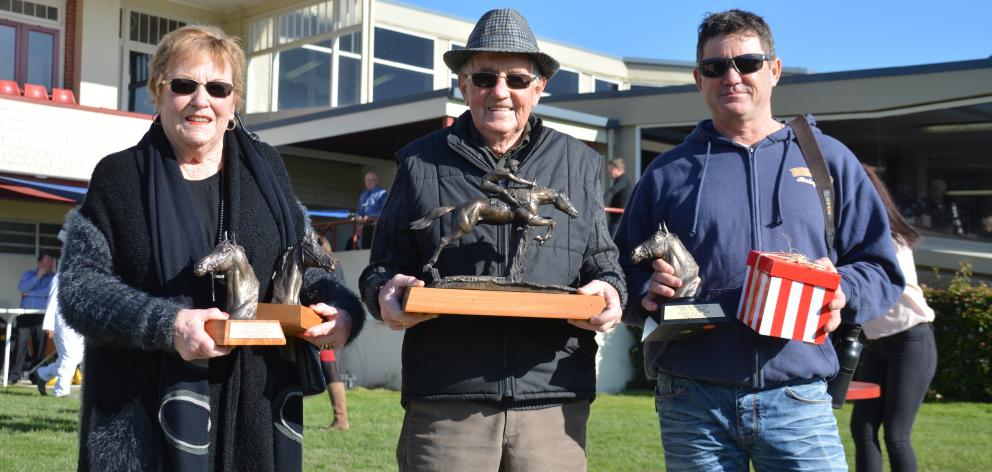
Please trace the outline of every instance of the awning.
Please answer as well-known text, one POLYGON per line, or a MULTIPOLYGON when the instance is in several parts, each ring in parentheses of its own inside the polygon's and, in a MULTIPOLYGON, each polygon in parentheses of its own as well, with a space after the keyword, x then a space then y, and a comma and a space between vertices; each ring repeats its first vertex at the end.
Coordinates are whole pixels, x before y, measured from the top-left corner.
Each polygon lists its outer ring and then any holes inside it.
POLYGON ((0 189, 29 197, 45 200, 63 203, 81 203, 85 196, 87 189, 84 187, 56 184, 26 179, 4 176, 0 176, 0 189))

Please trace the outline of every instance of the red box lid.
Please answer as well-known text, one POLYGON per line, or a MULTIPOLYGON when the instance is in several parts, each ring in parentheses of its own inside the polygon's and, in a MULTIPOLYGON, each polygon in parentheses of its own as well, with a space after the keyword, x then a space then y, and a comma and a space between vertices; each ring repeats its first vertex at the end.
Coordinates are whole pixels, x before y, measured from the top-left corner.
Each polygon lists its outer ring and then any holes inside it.
POLYGON ((750 251, 748 262, 758 270, 774 277, 778 277, 809 284, 831 290, 835 290, 839 285, 841 277, 839 273, 829 271, 823 266, 801 259, 793 254, 750 251))

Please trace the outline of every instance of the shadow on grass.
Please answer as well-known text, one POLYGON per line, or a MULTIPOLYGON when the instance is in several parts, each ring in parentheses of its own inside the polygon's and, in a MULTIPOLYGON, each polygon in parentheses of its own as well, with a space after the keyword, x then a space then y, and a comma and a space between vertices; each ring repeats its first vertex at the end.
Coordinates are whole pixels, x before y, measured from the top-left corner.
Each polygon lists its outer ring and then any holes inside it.
POLYGON ((3 425, 2 429, 23 433, 30 432, 52 432, 73 433, 77 431, 79 421, 75 418, 53 418, 49 416, 39 415, 11 415, 3 412, 0 416, 0 425, 3 425))
POLYGON ((626 396, 639 397, 654 397, 656 393, 652 390, 646 390, 648 389, 642 390, 639 389, 635 390, 627 390, 623 391, 620 395, 626 396))

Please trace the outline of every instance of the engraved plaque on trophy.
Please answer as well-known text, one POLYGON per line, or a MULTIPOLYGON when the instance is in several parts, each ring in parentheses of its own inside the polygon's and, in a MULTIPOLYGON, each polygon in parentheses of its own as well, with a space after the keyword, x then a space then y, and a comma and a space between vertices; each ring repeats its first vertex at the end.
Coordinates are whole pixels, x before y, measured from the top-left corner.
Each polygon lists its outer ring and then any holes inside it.
POLYGON ((633 249, 631 255, 631 264, 651 263, 654 259, 661 259, 673 267, 675 276, 682 280, 682 286, 676 289, 672 298, 660 307, 658 321, 650 317, 645 321, 642 342, 652 342, 676 340, 717 329, 720 323, 726 322, 727 318, 719 303, 711 302, 711 297, 700 297, 697 293, 701 282, 698 264, 676 235, 668 230, 663 222, 654 235, 633 249))
POLYGON ((565 193, 537 185, 516 175, 516 162, 511 160, 509 168, 497 169, 483 177, 481 189, 493 196, 468 201, 454 207, 442 207, 434 209, 409 225, 412 230, 426 230, 437 219, 450 214, 454 232, 442 238, 433 254, 423 269, 434 280, 426 287, 408 287, 403 298, 403 310, 412 313, 554 318, 587 320, 601 312, 606 304, 601 296, 576 294, 576 288, 559 285, 534 283, 523 279, 525 256, 535 240, 541 245, 552 237, 555 227, 554 219, 540 216, 538 210, 542 205, 549 205, 575 219, 579 214, 565 193), (499 225, 511 225, 514 230, 521 230, 522 235, 506 276, 453 276, 441 277, 435 266, 443 250, 482 224, 499 225), (508 188, 498 184, 503 179, 527 186, 525 188, 508 188), (532 236, 535 227, 547 228, 542 234, 532 236))
POLYGON ((206 256, 195 265, 194 274, 201 276, 211 273, 223 274, 226 280, 227 289, 226 298, 226 309, 231 318, 227 320, 208 320, 205 324, 205 329, 218 345, 229 346, 274 345, 286 345, 286 340, 278 321, 256 320, 259 284, 243 248, 230 239, 225 239, 206 256))

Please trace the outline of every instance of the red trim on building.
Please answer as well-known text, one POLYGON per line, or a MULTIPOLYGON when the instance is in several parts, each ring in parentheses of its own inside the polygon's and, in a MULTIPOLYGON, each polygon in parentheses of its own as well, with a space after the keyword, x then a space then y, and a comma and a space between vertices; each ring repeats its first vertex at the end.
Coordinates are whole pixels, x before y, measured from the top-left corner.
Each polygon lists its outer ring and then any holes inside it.
POLYGON ((154 119, 153 115, 106 108, 95 107, 75 104, 70 104, 51 101, 20 96, 6 95, 0 95, 0 99, 4 99, 18 101, 26 102, 34 104, 75 109, 99 113, 122 116, 144 119, 150 121, 154 119))

